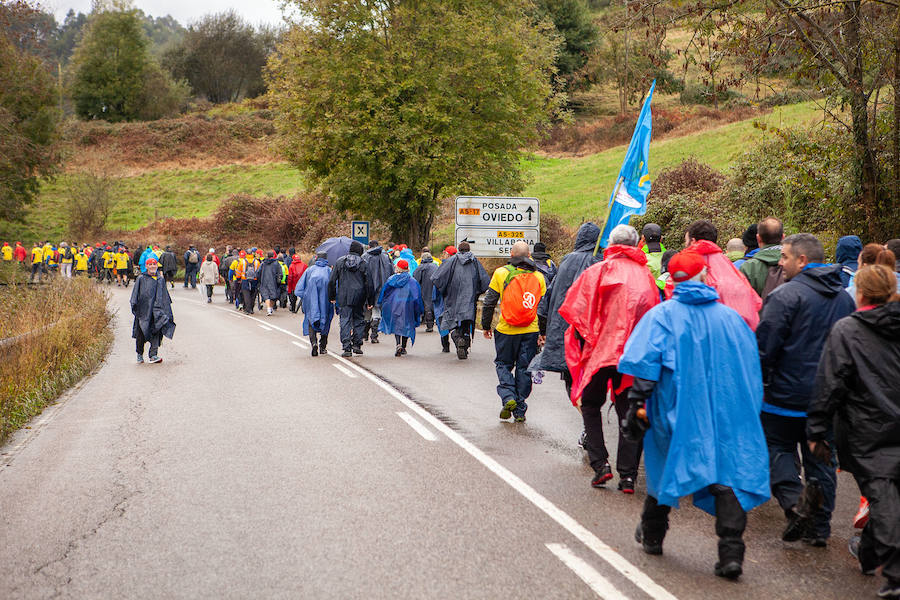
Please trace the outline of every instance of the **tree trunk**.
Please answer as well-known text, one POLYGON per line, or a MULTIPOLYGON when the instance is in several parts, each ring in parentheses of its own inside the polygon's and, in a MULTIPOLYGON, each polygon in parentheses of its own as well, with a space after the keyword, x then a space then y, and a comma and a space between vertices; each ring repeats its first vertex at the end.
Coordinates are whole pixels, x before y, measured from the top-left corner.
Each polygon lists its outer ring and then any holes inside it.
POLYGON ((893 78, 892 82, 894 95, 893 118, 893 181, 892 189, 893 211, 900 209, 900 7, 897 10, 895 36, 894 59, 893 78))

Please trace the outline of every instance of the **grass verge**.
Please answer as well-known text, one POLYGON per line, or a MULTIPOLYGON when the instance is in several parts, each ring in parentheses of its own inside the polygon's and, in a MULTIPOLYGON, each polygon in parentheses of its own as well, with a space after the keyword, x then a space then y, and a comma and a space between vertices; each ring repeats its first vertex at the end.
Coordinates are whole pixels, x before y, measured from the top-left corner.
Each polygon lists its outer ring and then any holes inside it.
MULTIPOLYGON (((5 306, 0 318, 0 339, 18 338, 0 346, 0 444, 13 432, 20 428, 68 389, 94 370, 104 359, 113 337, 109 326, 111 317, 105 296, 92 280, 82 279, 67 280, 57 279, 50 284, 39 286, 29 286, 13 283, 0 287, 0 305, 5 306)), ((4 281, 14 280, 10 273, 4 273, 4 281)))

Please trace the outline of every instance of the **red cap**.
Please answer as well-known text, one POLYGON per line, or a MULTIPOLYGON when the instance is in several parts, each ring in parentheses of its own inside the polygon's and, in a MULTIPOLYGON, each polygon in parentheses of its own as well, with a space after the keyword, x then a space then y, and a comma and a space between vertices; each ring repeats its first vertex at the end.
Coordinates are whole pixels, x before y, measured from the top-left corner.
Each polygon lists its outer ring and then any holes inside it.
POLYGON ((458 251, 456 247, 451 245, 445 248, 445 253, 446 251, 448 255, 455 255, 458 251))
POLYGON ((300 255, 298 254, 294 254, 292 257, 292 261, 295 260, 302 260, 300 255))
POLYGON ((157 259, 153 257, 150 257, 146 260, 145 265, 157 265, 158 263, 157 259))
POLYGON ((244 258, 246 257, 246 253, 244 250, 240 250, 242 251, 239 251, 239 256, 240 258, 244 258))
POLYGON ((706 263, 701 255, 692 251, 682 251, 671 258, 668 264, 668 270, 671 275, 672 280, 679 283, 691 279, 697 275, 706 267, 706 263))
POLYGON ((402 259, 397 262, 396 266, 400 269, 405 271, 409 269, 409 264, 407 260, 403 259, 402 259))

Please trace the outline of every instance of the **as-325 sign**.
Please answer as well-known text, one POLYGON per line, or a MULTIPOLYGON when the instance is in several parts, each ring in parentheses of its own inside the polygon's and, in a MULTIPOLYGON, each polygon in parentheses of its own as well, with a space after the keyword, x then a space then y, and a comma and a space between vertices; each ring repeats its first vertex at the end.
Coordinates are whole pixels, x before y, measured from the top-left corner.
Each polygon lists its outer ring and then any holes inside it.
POLYGON ((461 196, 456 198, 456 225, 467 227, 502 227, 506 226, 523 227, 538 227, 540 222, 539 205, 538 199, 534 198, 502 197, 475 197, 461 196))

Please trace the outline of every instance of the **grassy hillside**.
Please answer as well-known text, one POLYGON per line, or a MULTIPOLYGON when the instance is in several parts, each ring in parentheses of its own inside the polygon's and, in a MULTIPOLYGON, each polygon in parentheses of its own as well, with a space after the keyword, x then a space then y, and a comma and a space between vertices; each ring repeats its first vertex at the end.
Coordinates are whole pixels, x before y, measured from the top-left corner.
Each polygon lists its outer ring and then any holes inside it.
MULTIPOLYGON (((298 172, 283 162, 260 165, 236 165, 200 170, 170 170, 150 172, 120 179, 118 188, 119 202, 113 210, 108 223, 110 229, 136 229, 157 218, 172 217, 181 218, 207 216, 222 199, 236 193, 273 196, 293 194, 303 187, 298 172)), ((523 160, 523 166, 531 173, 533 181, 525 191, 526 195, 539 197, 545 214, 555 214, 571 225, 604 214, 607 200, 624 156, 624 147, 617 147, 582 158, 547 158, 534 156, 523 160)), ((691 156, 718 169, 726 169, 744 149, 765 134, 753 123, 762 122, 774 127, 805 124, 822 116, 813 103, 805 103, 777 108, 768 115, 734 123, 682 137, 653 142, 650 151, 651 176, 691 156)), ((68 173, 45 185, 40 198, 27 214, 27 225, 21 226, 0 223, 0 239, 23 238, 27 242, 37 238, 61 239, 65 234, 65 205, 69 178, 68 173)))

